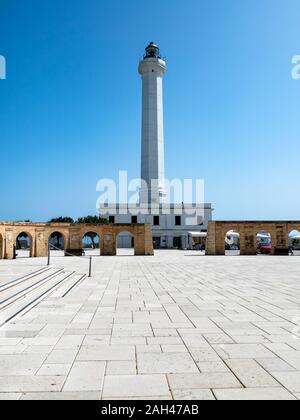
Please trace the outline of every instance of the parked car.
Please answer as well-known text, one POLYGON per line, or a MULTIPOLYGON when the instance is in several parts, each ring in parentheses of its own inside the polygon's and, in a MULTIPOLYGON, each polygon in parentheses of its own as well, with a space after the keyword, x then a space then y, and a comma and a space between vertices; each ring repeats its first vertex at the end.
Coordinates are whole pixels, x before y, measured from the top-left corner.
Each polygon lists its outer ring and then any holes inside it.
POLYGON ((257 247, 258 253, 262 254, 269 255, 272 253, 272 245, 267 241, 262 241, 258 243, 257 247))

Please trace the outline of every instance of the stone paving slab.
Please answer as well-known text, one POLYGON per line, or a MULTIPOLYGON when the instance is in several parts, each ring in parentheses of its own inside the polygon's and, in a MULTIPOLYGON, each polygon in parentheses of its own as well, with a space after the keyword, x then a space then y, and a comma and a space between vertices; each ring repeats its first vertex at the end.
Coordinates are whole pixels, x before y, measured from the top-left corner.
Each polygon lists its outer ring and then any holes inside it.
POLYGON ((286 390, 281 388, 270 388, 272 389, 267 388, 261 389, 262 388, 255 389, 248 388, 246 389, 234 389, 214 390, 214 394, 218 400, 252 400, 254 401, 261 400, 265 401, 266 400, 276 401, 281 400, 294 400, 298 399, 286 390))
POLYGON ((209 373, 175 374, 168 375, 168 379, 172 390, 181 389, 203 389, 226 388, 241 388, 242 384, 238 380, 231 372, 223 373, 213 373, 209 373))
POLYGON ((184 373, 188 372, 193 373, 198 373, 199 371, 197 366, 195 362, 192 358, 188 353, 160 353, 162 354, 154 353, 142 353, 138 355, 137 360, 138 374, 149 374, 153 373, 156 374, 165 373, 163 374, 172 373, 184 373))
POLYGON ((7 393, 40 392, 50 392, 61 391, 65 378, 60 376, 37 376, 33 375, 21 376, 0 376, 0 393, 7 393))
POLYGON ((98 346, 82 346, 78 354, 77 359, 79 361, 126 361, 135 360, 135 346, 128 346, 122 345, 118 346, 108 345, 100 345, 98 346))
MULTIPOLYGON (((59 293, 48 297, 29 312, 0 328, 0 399, 108 399, 195 399, 201 400, 224 399, 300 399, 300 266, 298 257, 205 257, 193 256, 187 251, 157 251, 154 257, 129 257, 95 258, 93 262, 93 277, 86 280, 64 298, 59 297, 59 293)), ((12 261, 0 261, 0 281, 9 281, 45 266, 47 260, 38 258, 12 261)), ((86 266, 81 259, 52 258, 53 265, 85 274, 86 266)))
POLYGON ((12 400, 19 400, 21 398, 22 394, 20 393, 0 393, 0 401, 3 400, 3 401, 12 400))
POLYGON ((280 387, 280 384, 265 370, 254 360, 245 360, 230 360, 226 361, 226 364, 239 380, 246 388, 256 388, 263 387, 261 388, 274 387, 280 387))
POLYGON ((12 354, 10 355, 4 355, 0 360, 0 377, 21 375, 20 376, 30 375, 34 375, 38 370, 42 364, 45 359, 45 355, 34 355, 22 354, 20 355, 12 354))
POLYGON ((206 401, 215 400, 215 398, 211 390, 207 389, 208 390, 202 389, 190 389, 192 390, 187 389, 179 390, 181 389, 177 390, 174 390, 173 393, 174 400, 187 400, 206 401))
POLYGON ((72 367, 62 391, 94 391, 101 390, 104 378, 105 368, 105 362, 75 362, 72 367))
POLYGON ((134 361, 128 361, 130 362, 122 361, 108 361, 107 363, 106 374, 109 375, 134 375, 137 373, 136 362, 134 361))
POLYGON ((110 398, 117 398, 128 397, 132 398, 139 397, 153 397, 157 396, 171 397, 168 384, 165 375, 135 375, 113 376, 107 375, 105 378, 103 393, 103 398, 109 397, 110 398))
POLYGON ((71 369, 72 365, 70 364, 43 364, 41 368, 38 370, 37 375, 40 376, 62 376, 67 377, 71 369))
POLYGON ((57 400, 69 400, 67 401, 74 400, 92 400, 90 401, 100 400, 100 392, 85 392, 79 391, 81 392, 36 392, 32 393, 18 394, 21 396, 17 399, 24 400, 52 400, 50 401, 57 400))
POLYGON ((291 392, 297 394, 295 393, 300 393, 300 372, 298 371, 296 372, 274 372, 273 375, 280 384, 281 384, 287 389, 291 392))

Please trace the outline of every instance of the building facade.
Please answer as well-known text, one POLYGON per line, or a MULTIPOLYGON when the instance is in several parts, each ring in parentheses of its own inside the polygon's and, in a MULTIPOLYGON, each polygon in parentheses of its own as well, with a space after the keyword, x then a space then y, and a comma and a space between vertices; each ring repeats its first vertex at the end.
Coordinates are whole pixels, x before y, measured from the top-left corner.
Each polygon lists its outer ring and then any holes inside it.
MULTIPOLYGON (((194 205, 184 205, 184 207, 173 205, 170 206, 169 214, 165 214, 164 206, 159 206, 158 210, 154 212, 142 207, 137 208, 118 204, 112 207, 102 208, 101 213, 108 219, 110 223, 125 224, 150 224, 152 228, 153 242, 154 248, 176 249, 193 249, 197 242, 196 239, 202 233, 207 232, 208 224, 212 217, 212 209, 211 204, 205 203, 202 207, 194 205), (204 216, 197 216, 200 212, 204 216)), ((132 248, 132 240, 128 235, 124 234, 119 237, 118 247, 123 248, 132 248)))

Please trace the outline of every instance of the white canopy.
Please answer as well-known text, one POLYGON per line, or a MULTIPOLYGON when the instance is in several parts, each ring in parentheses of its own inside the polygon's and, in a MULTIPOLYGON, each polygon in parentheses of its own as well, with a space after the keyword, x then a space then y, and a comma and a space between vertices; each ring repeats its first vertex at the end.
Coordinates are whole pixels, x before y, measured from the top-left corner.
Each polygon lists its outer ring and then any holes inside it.
POLYGON ((190 236, 191 235, 193 237, 207 237, 207 233, 205 232, 188 232, 190 236))

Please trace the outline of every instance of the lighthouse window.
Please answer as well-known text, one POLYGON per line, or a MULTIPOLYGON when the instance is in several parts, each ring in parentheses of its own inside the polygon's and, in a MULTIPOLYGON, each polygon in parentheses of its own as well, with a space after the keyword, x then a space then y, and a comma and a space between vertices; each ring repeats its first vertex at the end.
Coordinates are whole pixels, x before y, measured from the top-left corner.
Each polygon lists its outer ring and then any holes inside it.
POLYGON ((176 216, 175 219, 175 225, 177 226, 181 226, 182 224, 181 216, 176 216))
POLYGON ((154 216, 154 218, 153 222, 154 226, 159 226, 160 224, 160 220, 159 216, 154 216))

